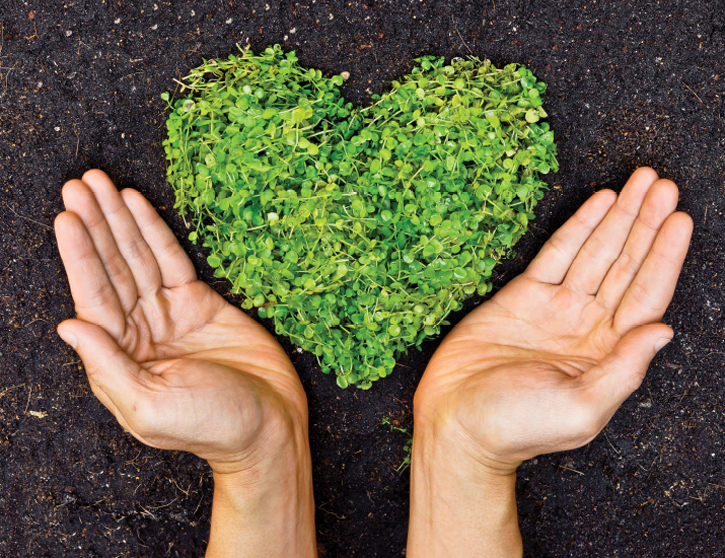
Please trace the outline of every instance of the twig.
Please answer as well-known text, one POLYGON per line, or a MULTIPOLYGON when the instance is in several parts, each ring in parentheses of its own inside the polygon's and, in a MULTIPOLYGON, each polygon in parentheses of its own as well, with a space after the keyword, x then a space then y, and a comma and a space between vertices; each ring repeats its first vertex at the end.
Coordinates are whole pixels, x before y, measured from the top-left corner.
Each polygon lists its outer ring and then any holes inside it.
POLYGON ((324 502, 326 503, 319 505, 321 506, 317 506, 320 510, 328 514, 328 515, 332 515, 341 520, 345 520, 346 518, 345 516, 341 516, 331 511, 325 509, 322 507, 326 505, 330 502, 324 502))
POLYGON ((76 124, 74 122, 73 126, 74 132, 77 138, 77 142, 75 154, 75 158, 77 158, 79 149, 79 145, 80 141, 79 135, 76 128, 76 124))
POLYGON ((37 29, 37 25, 36 22, 33 22, 34 26, 34 34, 30 36, 26 36, 25 38, 26 40, 30 40, 38 37, 37 29))
POLYGON ((705 104, 704 103, 702 100, 693 89, 684 82, 684 80, 681 80, 681 81, 686 88, 691 92, 692 92, 695 97, 699 100, 701 104, 705 104))
POLYGON ((36 318, 24 325, 23 327, 27 327, 27 326, 31 325, 36 322, 41 321, 47 324, 52 326, 53 324, 42 318, 36 318))
POLYGON ((32 222, 41 226, 49 230, 53 230, 54 229, 50 226, 26 216, 22 215, 18 213, 11 207, 6 203, 3 204, 14 214, 18 217, 32 222))
POLYGON ((451 15, 451 19, 454 26, 454 29, 458 35, 463 44, 468 50, 471 55, 473 55, 473 51, 471 49, 467 44, 461 35, 456 26, 453 15, 451 15))
POLYGON ((148 510, 142 505, 139 502, 139 508, 140 506, 143 511, 142 513, 141 511, 141 515, 147 515, 153 519, 155 521, 157 519, 153 513, 148 510))
POLYGON ((31 385, 29 390, 28 401, 27 399, 26 407, 23 414, 27 414, 31 397, 32 391, 32 385, 31 385))
POLYGON ((204 497, 203 491, 201 495, 201 496, 194 512, 192 515, 192 517, 194 517, 198 511, 200 507, 204 497))
POLYGON ((559 465, 560 468, 576 473, 582 476, 586 476, 585 475, 584 473, 563 465, 559 465))
POLYGON ((191 484, 187 490, 182 490, 184 489, 180 488, 176 481, 170 478, 167 478, 179 491, 183 493, 188 497, 190 492, 191 484))
POLYGON ((658 455, 652 462, 649 467, 650 468, 644 468, 637 460, 636 462, 639 467, 644 471, 649 473, 657 460, 660 459, 661 455, 658 455))
POLYGON ((607 435, 606 431, 604 432, 603 432, 607 441, 612 448, 617 454, 621 454, 621 450, 619 450, 613 446, 607 435))
POLYGON ((167 503, 159 506, 149 506, 149 509, 154 510, 162 509, 163 508, 167 507, 174 503, 178 498, 179 497, 175 497, 174 499, 167 503))
POLYGON ((90 50, 90 47, 81 41, 80 36, 78 36, 78 47, 77 56, 80 56, 81 45, 86 47, 86 48, 90 50))

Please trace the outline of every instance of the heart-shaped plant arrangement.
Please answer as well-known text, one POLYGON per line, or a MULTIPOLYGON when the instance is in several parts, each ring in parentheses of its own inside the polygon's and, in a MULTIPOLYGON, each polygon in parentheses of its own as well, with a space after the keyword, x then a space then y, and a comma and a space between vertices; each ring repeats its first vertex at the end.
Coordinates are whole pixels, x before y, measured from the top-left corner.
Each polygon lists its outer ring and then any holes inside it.
POLYGON ((176 205, 182 215, 191 214, 194 230, 188 238, 210 249, 209 264, 232 283, 232 291, 246 294, 245 308, 257 307, 259 317, 273 318, 277 333, 316 355, 323 372, 335 371, 339 387, 351 385, 366 389, 392 372, 398 355, 437 333, 448 313, 461 307, 461 299, 491 291, 491 272, 526 230, 545 185, 538 176, 558 169, 554 140, 541 105, 545 87, 523 66, 512 64, 498 70, 488 61, 426 57, 417 60, 417 67, 366 108, 355 108, 341 97, 342 78, 299 66, 295 54, 274 46, 255 56, 249 49, 227 59, 210 61, 192 71, 183 84, 189 96, 169 102, 168 137, 164 143, 168 162, 168 178, 176 193, 176 205))

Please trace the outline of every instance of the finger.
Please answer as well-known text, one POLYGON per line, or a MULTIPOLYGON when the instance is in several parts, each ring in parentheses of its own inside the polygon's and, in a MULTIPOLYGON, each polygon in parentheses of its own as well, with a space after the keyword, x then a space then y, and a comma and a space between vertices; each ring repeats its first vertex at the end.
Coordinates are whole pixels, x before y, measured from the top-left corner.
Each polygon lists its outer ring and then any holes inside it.
POLYGON ((125 189, 120 193, 135 220, 143 237, 150 248, 157 262, 162 278, 163 287, 171 288, 195 281, 197 277, 193 264, 182 248, 171 230, 143 195, 133 189, 125 189))
POLYGON ((76 351, 82 360, 94 393, 121 423, 124 428, 129 429, 123 413, 134 406, 138 391, 138 379, 142 372, 140 366, 127 355, 104 329, 81 320, 67 320, 58 325, 58 335, 76 351))
POLYGON ((672 181, 666 180, 659 180, 652 185, 646 197, 639 215, 633 226, 622 253, 609 270, 597 294, 597 299, 603 307, 607 308, 614 314, 621 301, 651 249, 657 234, 667 218, 675 211, 678 200, 678 189, 672 181))
POLYGON ((93 192, 99 205, 112 232, 119 250, 126 261, 134 277, 137 291, 139 296, 149 296, 161 288, 161 275, 152 252, 141 234, 133 217, 115 186, 107 175, 99 170, 92 170, 84 173, 83 180, 93 192))
POLYGON ((660 321, 671 300, 688 249, 693 227, 692 219, 685 213, 678 212, 669 216, 660 230, 650 251, 631 285, 625 294, 614 318, 614 330, 622 334, 637 326, 660 321))
POLYGON ((593 295, 597 292, 608 270, 621 253, 647 193, 657 179, 657 174, 651 168, 640 168, 632 175, 606 216, 582 247, 575 259, 564 281, 564 285, 572 290, 593 295))
POLYGON ((81 220, 76 214, 66 211, 56 216, 55 229, 59 249, 68 277, 77 315, 83 320, 100 326, 116 339, 120 339, 125 331, 125 315, 118 297, 92 241, 81 220))
POLYGON ((605 216, 617 199, 616 194, 610 190, 602 190, 591 196, 567 222, 554 233, 525 271, 525 275, 541 282, 553 284, 561 284, 576 256, 586 241, 605 216))
POLYGON ((117 294, 123 311, 127 314, 132 310, 137 301, 136 284, 132 273, 117 246, 113 235, 93 193, 87 185, 79 180, 72 180, 63 186, 62 195, 66 209, 76 214, 82 221, 91 238, 97 253, 101 260, 111 283, 117 294))
POLYGON ((649 324, 630 331, 619 341, 612 352, 604 358, 600 364, 587 371, 582 379, 588 387, 592 405, 598 415, 605 417, 607 421, 622 403, 641 385, 651 361, 654 357, 673 337, 673 330, 664 324, 649 324))

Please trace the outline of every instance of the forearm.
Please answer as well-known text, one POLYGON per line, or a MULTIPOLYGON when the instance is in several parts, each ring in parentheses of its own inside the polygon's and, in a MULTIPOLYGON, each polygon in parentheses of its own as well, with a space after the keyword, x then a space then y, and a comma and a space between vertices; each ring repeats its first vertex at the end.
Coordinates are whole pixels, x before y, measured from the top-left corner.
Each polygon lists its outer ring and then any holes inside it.
POLYGON ((306 435, 298 435, 295 443, 291 443, 252 468, 238 473, 214 474, 215 484, 210 538, 206 558, 244 558, 248 557, 283 558, 313 558, 317 556, 315 535, 310 453, 306 435))
POLYGON ((522 556, 522 545, 518 526, 515 495, 515 472, 505 473, 491 472, 465 452, 455 441, 425 429, 416 429, 411 466, 411 506, 407 553, 410 558, 478 557, 493 558, 512 558, 522 556))

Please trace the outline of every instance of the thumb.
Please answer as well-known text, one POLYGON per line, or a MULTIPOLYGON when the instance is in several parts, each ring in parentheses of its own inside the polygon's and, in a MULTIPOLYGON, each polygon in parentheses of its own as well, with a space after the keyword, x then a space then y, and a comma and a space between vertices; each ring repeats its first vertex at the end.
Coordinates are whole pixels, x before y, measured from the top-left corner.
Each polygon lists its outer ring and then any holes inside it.
POLYGON ((113 403, 115 407, 120 407, 121 398, 128 398, 134 393, 140 369, 139 365, 125 352, 121 348, 106 330, 96 325, 77 319, 69 319, 58 325, 58 335, 78 353, 82 360, 90 381, 102 391, 113 403))
POLYGON ((650 363, 659 350, 672 340, 674 333, 670 327, 664 324, 659 323, 641 326, 630 331, 618 342, 613 351, 602 360, 599 365, 595 366, 586 373, 584 379, 589 382, 596 395, 596 399, 610 409, 612 413, 640 386, 645 376, 650 363))

